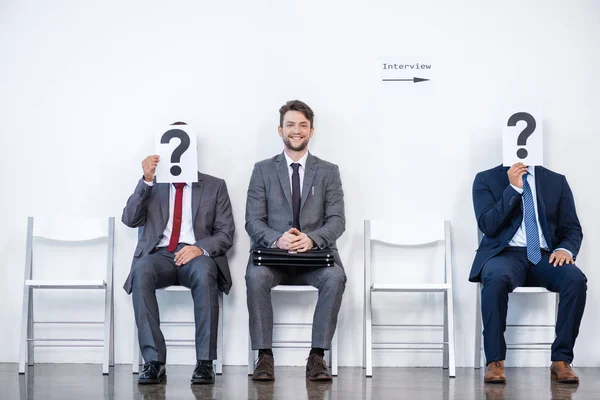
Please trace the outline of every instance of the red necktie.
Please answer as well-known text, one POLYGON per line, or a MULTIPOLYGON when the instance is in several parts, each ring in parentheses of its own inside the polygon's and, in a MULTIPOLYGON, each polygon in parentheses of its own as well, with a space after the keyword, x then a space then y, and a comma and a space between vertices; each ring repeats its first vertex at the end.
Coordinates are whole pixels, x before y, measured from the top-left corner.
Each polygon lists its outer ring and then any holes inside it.
POLYGON ((181 229, 182 215, 182 208, 183 190, 186 183, 174 183, 176 190, 174 207, 173 222, 173 228, 172 226, 170 241, 168 246, 167 251, 174 252, 177 248, 179 241, 180 233, 181 229))

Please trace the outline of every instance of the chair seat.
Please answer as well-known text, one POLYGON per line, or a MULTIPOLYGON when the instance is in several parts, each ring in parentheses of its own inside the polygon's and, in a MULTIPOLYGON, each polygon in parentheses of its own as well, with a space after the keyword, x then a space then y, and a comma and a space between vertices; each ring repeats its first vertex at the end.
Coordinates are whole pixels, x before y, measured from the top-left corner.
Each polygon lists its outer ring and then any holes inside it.
POLYGON ((446 291, 450 289, 450 285, 445 283, 435 284, 385 284, 375 283, 371 285, 371 291, 376 292, 442 292, 446 291))
POLYGON ((518 287, 512 292, 515 293, 553 293, 542 287, 518 287))
POLYGON ((106 282, 103 280, 26 280, 25 285, 33 288, 48 289, 106 289, 106 282))
POLYGON ((318 292, 318 289, 312 286, 306 285, 279 285, 274 287, 270 290, 273 292, 318 292))
POLYGON ((184 286, 176 285, 172 286, 171 286, 164 288, 163 288, 160 290, 175 292, 183 292, 190 291, 190 289, 184 286))

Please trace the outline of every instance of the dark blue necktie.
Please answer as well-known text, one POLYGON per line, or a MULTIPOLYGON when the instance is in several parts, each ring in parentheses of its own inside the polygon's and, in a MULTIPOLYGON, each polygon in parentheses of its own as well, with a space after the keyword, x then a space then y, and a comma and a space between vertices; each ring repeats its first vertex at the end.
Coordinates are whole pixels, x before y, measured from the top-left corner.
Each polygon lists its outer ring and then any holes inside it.
POLYGON ((527 257, 529 261, 536 265, 540 262, 541 258, 540 241, 536 215, 535 210, 534 201, 531 188, 527 180, 528 172, 522 176, 523 184, 523 207, 527 248, 527 257))
POLYGON ((301 197, 300 192, 300 180, 299 171, 300 163, 292 163, 291 166, 293 170, 292 177, 292 195, 293 217, 293 227, 299 230, 301 230, 299 219, 300 209, 300 201, 301 197))

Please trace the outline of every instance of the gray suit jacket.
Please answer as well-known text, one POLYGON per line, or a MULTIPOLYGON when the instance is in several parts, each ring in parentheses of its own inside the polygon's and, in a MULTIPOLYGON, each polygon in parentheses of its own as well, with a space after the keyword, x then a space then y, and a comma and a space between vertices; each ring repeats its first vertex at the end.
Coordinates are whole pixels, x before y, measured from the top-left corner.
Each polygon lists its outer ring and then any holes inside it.
MULTIPOLYGON (((230 201, 225 181, 209 175, 198 173, 198 182, 192 184, 192 206, 194 233, 197 240, 194 245, 207 251, 217 264, 219 271, 218 285, 220 290, 227 294, 232 284, 226 253, 232 247, 235 228, 230 201)), ((158 244, 166 227, 169 216, 169 196, 170 184, 164 183, 156 183, 152 186, 146 185, 141 178, 132 194, 129 198, 122 214, 122 222, 129 227, 144 227, 135 250, 131 271, 124 285, 125 291, 130 294, 132 283, 132 272, 141 257, 150 253, 158 244)))
MULTIPOLYGON (((253 246, 269 247, 285 232, 291 228, 293 219, 291 185, 285 157, 282 153, 275 157, 255 163, 247 194, 245 225, 253 246)), ((309 153, 307 158, 301 198, 300 219, 301 230, 314 241, 319 249, 329 249, 334 251, 336 263, 342 266, 335 242, 345 231, 344 201, 341 180, 338 166, 320 159, 309 153)))

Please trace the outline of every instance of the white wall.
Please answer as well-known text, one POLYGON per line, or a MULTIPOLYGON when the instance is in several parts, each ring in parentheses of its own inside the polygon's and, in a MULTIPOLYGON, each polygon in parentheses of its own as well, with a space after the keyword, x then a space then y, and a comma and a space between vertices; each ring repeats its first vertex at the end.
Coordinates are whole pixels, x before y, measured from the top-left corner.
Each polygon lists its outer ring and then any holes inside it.
MULTIPOLYGON (((231 261, 235 286, 226 300, 225 364, 246 364, 247 322, 244 274, 249 243, 244 227, 245 194, 253 163, 278 153, 282 147, 276 132, 279 106, 293 97, 306 101, 317 113, 315 136, 309 148, 316 155, 340 165, 346 198, 347 230, 339 243, 349 279, 340 317, 340 365, 360 365, 362 336, 362 221, 366 218, 450 218, 454 239, 457 366, 472 366, 473 354, 475 286, 466 280, 477 241, 471 199, 471 183, 476 172, 501 163, 500 136, 506 108, 513 104, 533 104, 544 110, 546 166, 568 175, 586 236, 578 262, 589 278, 588 303, 576 349, 576 365, 600 366, 600 349, 595 345, 600 323, 600 275, 594 267, 593 248, 600 241, 597 175, 595 160, 600 125, 595 114, 600 107, 600 82, 597 73, 600 62, 600 4, 592 0, 571 2, 505 1, 487 5, 477 0, 400 2, 396 1, 200 2, 44 2, 7 0, 0 5, 0 147, 4 186, 0 209, 0 285, 3 325, 12 329, 0 329, 0 362, 17 362, 27 215, 113 215, 118 217, 141 172, 140 161, 153 151, 153 135, 166 124, 180 119, 199 128, 199 170, 224 178, 229 186, 237 230, 231 261), (375 62, 380 55, 418 55, 434 60, 436 94, 422 97, 377 98, 375 62)), ((116 249, 116 362, 130 364, 133 324, 130 298, 119 288, 128 272, 137 233, 118 223, 116 249)), ((441 356, 397 352, 374 357, 378 365, 439 365, 441 356)), ((422 307, 435 300, 406 298, 394 313, 410 322, 420 309, 429 318, 438 315, 422 307)), ((43 351, 41 361, 99 360, 98 352, 43 351)), ((509 354, 512 364, 548 365, 548 352, 509 354)), ((517 311, 526 301, 513 304, 515 318, 550 316, 547 304, 531 304, 523 314, 517 311)), ((280 354, 278 362, 303 363, 305 354, 280 354)), ((190 353, 171 361, 194 362, 190 353)), ((409 281, 412 271, 404 269, 399 276, 409 281)), ((312 303, 303 312, 310 321, 312 303)))

